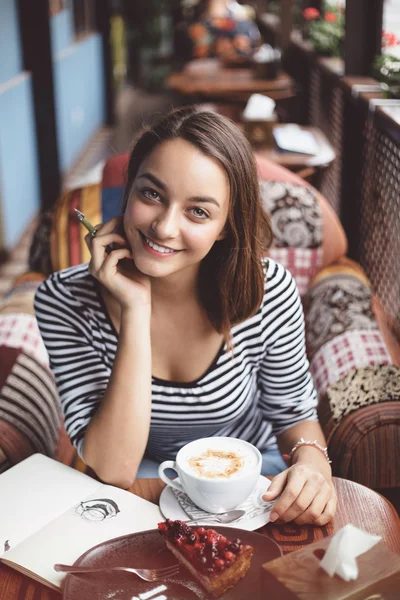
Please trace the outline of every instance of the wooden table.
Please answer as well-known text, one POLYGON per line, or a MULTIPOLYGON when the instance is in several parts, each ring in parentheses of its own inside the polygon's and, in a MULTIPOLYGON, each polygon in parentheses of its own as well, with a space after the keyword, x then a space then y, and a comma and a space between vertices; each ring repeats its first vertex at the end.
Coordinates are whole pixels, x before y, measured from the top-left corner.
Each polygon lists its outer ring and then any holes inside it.
MULTIPOLYGON (((271 538, 279 544, 284 554, 301 548, 308 544, 331 535, 349 522, 371 533, 380 535, 388 548, 400 555, 400 522, 396 512, 393 507, 385 498, 373 491, 356 483, 338 478, 333 478, 338 495, 338 510, 332 522, 323 527, 268 524, 257 531, 271 538)), ((59 594, 0 563, 0 600, 61 600, 59 594)), ((154 503, 158 503, 161 492, 165 485, 159 479, 140 479, 135 482, 130 491, 154 503)))
MULTIPOLYGON (((318 146, 317 153, 312 155, 294 152, 280 151, 276 144, 269 145, 254 145, 254 153, 261 158, 266 158, 296 173, 304 178, 312 178, 316 173, 321 172, 335 160, 336 156, 335 150, 320 128, 312 126, 300 126, 299 124, 300 129, 311 133, 314 137, 318 146)), ((243 109, 240 105, 229 103, 205 102, 197 105, 204 110, 211 110, 216 112, 233 120, 240 129, 244 129, 242 118, 243 109)), ((294 124, 280 123, 273 124, 273 129, 294 124)))
MULTIPOLYGON (((318 150, 315 155, 305 154, 296 152, 280 151, 276 145, 270 146, 261 146, 255 147, 255 153, 261 157, 264 157, 292 170, 308 168, 324 168, 330 165, 336 157, 334 149, 324 134, 319 128, 310 126, 299 126, 301 130, 307 131, 313 135, 318 145, 318 150)), ((273 128, 285 127, 285 124, 277 123, 273 128)))
POLYGON ((282 72, 274 79, 270 80, 257 78, 251 67, 227 67, 222 65, 219 59, 198 59, 188 63, 181 72, 171 74, 166 81, 166 87, 186 96, 214 99, 218 98, 226 100, 245 102, 253 93, 260 93, 268 96, 276 100, 288 98, 295 95, 295 82, 287 73, 282 72))

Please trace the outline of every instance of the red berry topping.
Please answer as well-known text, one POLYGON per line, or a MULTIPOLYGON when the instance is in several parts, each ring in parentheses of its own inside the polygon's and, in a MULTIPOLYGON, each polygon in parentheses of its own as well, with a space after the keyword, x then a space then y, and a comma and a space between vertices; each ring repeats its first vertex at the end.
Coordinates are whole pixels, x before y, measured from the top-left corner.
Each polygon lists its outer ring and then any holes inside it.
POLYGON ((225 566, 225 562, 224 560, 219 558, 215 560, 215 564, 216 568, 220 570, 225 566))
POLYGON ((235 554, 231 552, 225 550, 224 557, 227 561, 233 561, 235 558, 235 554))

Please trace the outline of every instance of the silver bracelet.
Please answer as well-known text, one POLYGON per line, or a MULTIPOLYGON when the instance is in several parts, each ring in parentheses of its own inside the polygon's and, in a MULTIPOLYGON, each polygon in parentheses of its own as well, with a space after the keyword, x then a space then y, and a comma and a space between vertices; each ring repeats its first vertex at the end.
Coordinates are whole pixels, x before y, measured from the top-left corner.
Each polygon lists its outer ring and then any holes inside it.
POLYGON ((294 453, 299 447, 304 446, 313 446, 315 447, 323 453, 325 457, 329 464, 333 463, 332 462, 329 458, 328 452, 327 451, 327 447, 324 447, 315 440, 304 440, 304 438, 300 438, 300 439, 295 445, 292 449, 289 455, 284 455, 284 456, 287 460, 291 460, 294 453))

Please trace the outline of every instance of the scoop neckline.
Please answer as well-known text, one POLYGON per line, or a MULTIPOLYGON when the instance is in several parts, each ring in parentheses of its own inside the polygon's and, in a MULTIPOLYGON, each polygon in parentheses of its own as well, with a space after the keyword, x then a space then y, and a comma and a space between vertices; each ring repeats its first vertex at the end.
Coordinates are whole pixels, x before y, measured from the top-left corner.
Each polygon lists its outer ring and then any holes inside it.
MULTIPOLYGON (((197 386, 206 376, 214 370, 218 363, 220 358, 224 354, 226 343, 224 339, 215 357, 210 365, 206 370, 205 373, 195 380, 188 382, 181 382, 168 380, 152 375, 152 380, 154 383, 176 388, 188 388, 197 386)), ((108 308, 101 293, 100 283, 92 276, 98 299, 107 321, 118 343, 119 335, 110 316, 108 308)))

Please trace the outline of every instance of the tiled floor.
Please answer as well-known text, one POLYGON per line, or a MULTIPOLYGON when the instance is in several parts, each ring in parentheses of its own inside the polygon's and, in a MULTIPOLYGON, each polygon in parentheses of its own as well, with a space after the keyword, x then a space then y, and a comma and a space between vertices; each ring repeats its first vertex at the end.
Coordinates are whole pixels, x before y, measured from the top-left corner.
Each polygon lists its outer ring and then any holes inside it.
MULTIPOLYGON (((65 177, 63 183, 64 189, 70 189, 101 178, 102 167, 106 158, 114 154, 126 152, 131 144, 135 133, 140 129, 145 121, 153 116, 166 110, 172 106, 171 97, 166 94, 151 94, 126 86, 120 94, 117 102, 116 111, 117 124, 115 128, 102 128, 96 133, 75 164, 65 177)), ((0 267, 0 299, 10 290, 16 278, 28 270, 28 261, 30 245, 39 219, 35 218, 29 225, 5 264, 0 267)))

